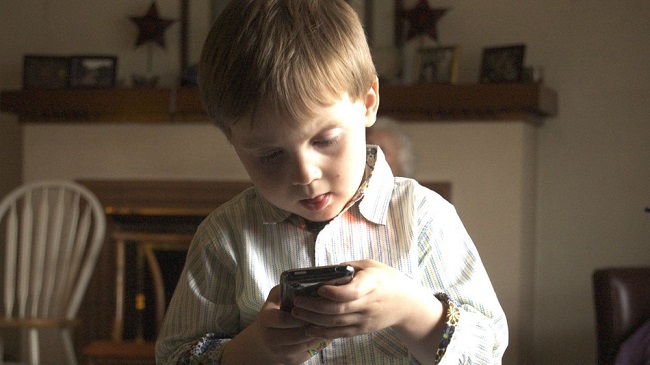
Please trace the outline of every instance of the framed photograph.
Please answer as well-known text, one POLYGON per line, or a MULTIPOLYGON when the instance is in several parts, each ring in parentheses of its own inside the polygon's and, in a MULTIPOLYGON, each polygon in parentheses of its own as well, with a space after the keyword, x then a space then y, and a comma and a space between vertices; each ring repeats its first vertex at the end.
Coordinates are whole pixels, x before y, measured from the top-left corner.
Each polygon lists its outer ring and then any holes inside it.
POLYGON ((460 46, 456 45, 437 47, 419 49, 415 58, 415 79, 416 83, 450 83, 452 84, 457 82, 460 46))
POLYGON ((60 89, 69 87, 70 73, 70 61, 68 57, 58 56, 25 55, 23 61, 23 88, 28 89, 60 89))
POLYGON ((485 83, 503 83, 522 82, 524 74, 524 68, 523 68, 525 52, 525 45, 519 43, 519 45, 485 48, 483 49, 482 65, 480 75, 480 82, 485 83))
POLYGON ((73 56, 70 62, 70 87, 75 88, 111 88, 115 87, 116 78, 117 58, 113 56, 73 56))

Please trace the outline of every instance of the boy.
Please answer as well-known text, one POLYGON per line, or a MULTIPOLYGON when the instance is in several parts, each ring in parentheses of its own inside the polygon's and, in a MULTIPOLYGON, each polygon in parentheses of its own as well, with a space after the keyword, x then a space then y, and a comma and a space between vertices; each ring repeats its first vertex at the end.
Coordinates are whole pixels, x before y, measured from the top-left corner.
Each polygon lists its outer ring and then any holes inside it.
POLYGON ((234 0, 228 5, 207 37, 199 66, 199 87, 209 116, 227 136, 255 186, 214 211, 198 228, 157 342, 158 364, 418 364, 499 363, 508 341, 505 317, 475 248, 452 206, 437 194, 406 178, 394 178, 379 147, 365 144, 365 128, 374 124, 379 104, 378 81, 363 31, 354 11, 342 0, 234 0), (281 271, 293 268, 343 263, 356 267, 355 278, 347 285, 320 287, 320 298, 298 297, 291 312, 281 311, 278 284, 281 271))

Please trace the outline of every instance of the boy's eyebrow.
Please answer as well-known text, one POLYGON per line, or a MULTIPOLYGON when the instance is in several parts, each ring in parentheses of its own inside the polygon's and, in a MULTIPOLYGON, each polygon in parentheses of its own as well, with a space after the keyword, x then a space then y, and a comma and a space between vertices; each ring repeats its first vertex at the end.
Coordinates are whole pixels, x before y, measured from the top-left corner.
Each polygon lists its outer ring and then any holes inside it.
POLYGON ((241 139, 241 147, 247 149, 255 149, 264 148, 270 146, 274 144, 273 140, 262 137, 252 137, 248 136, 241 139))
MULTIPOLYGON (((250 133, 240 139, 240 147, 247 149, 261 149, 265 148, 272 147, 277 144, 277 141, 271 138, 266 134, 261 134, 253 135, 254 128, 251 128, 250 133)), ((314 135, 317 135, 333 129, 339 128, 341 126, 341 122, 335 117, 328 117, 316 122, 322 126, 318 130, 314 135)))

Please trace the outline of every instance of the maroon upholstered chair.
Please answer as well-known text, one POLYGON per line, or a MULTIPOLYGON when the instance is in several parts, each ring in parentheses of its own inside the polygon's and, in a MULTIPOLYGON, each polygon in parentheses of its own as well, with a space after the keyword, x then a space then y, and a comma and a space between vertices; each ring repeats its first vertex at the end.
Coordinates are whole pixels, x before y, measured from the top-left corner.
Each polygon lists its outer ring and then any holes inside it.
POLYGON ((637 329, 650 319, 650 267, 619 267, 597 269, 593 274, 593 283, 597 330, 597 365, 603 365, 613 364, 621 344, 637 329))

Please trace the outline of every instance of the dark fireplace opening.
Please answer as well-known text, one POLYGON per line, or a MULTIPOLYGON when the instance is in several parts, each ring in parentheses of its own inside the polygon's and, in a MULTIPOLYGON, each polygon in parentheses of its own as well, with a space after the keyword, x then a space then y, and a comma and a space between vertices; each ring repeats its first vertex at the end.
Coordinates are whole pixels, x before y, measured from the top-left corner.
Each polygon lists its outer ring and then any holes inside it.
MULTIPOLYGON (((155 341, 157 334, 156 294, 151 269, 142 256, 138 254, 137 245, 127 244, 125 248, 125 301, 124 316, 125 320, 123 332, 123 340, 134 340, 143 339, 147 341, 155 341), (143 310, 138 310, 138 301, 137 296, 139 292, 144 292, 144 306, 143 310)), ((165 308, 167 308, 179 279, 185 262, 186 250, 153 249, 154 254, 161 268, 161 272, 164 285, 164 292, 165 308)))

